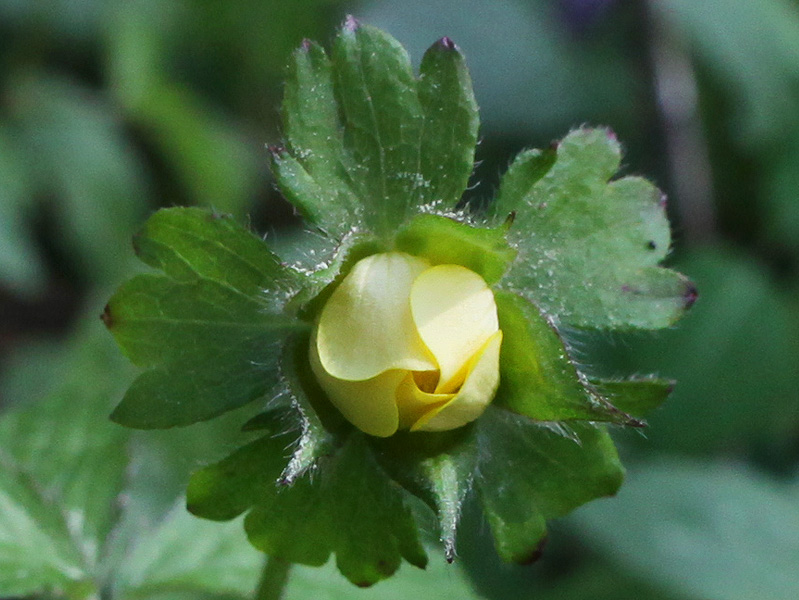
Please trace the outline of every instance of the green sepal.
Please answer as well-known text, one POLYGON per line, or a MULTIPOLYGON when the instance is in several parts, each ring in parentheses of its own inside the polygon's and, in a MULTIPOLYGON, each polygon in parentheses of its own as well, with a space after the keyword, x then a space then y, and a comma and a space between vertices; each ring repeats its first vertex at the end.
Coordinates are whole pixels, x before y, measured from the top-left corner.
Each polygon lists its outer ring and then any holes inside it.
POLYGON ((657 408, 664 402, 673 390, 676 382, 672 380, 649 377, 642 377, 623 380, 590 380, 593 387, 619 409, 635 417, 644 417, 657 408))
POLYGON ((569 356, 568 348, 555 327, 532 303, 513 293, 497 290, 494 294, 503 341, 500 356, 500 384, 494 401, 495 405, 512 411, 538 421, 570 421, 574 420, 605 421, 634 426, 643 426, 640 422, 611 404, 599 393, 579 371, 569 356))
POLYGON ((418 91, 424 118, 424 126, 421 140, 420 171, 425 182, 420 191, 424 201, 447 208, 454 208, 460 200, 473 170, 475 149, 478 141, 479 117, 477 104, 473 93, 472 82, 463 56, 459 48, 446 36, 430 47, 421 61, 418 91))
POLYGON ((555 163, 548 167, 545 154, 523 153, 511 167, 501 185, 498 204, 502 212, 515 211, 516 218, 509 236, 519 245, 520 255, 509 274, 508 285, 521 291, 547 314, 565 324, 586 328, 609 329, 655 329, 671 325, 694 303, 697 294, 694 285, 679 273, 657 266, 669 254, 670 234, 662 193, 646 180, 636 177, 627 177, 609 182, 619 168, 621 152, 615 135, 604 129, 578 129, 559 142, 555 163))
POLYGON ((546 520, 563 516, 579 506, 596 498, 615 494, 623 481, 624 471, 611 438, 601 426, 579 423, 569 424, 572 436, 498 408, 490 407, 477 422, 478 446, 480 453, 475 487, 493 535, 497 551, 503 560, 520 564, 530 563, 540 555, 541 544, 546 534, 546 520))
POLYGON ((460 517, 462 504, 472 485, 478 454, 474 436, 474 428, 471 424, 455 430, 436 433, 411 433, 401 432, 389 438, 372 440, 379 461, 391 477, 412 493, 424 501, 435 511, 438 518, 441 539, 447 560, 453 562, 455 555, 456 530, 460 517))
MULTIPOLYGON (((245 522, 245 529, 252 544, 267 554, 292 562, 317 566, 323 564, 333 552, 341 572, 356 585, 367 586, 392 575, 399 566, 402 558, 421 569, 426 566, 427 556, 418 539, 418 531, 403 490, 387 477, 376 461, 363 435, 357 432, 347 438, 334 454, 319 459, 312 477, 299 477, 290 485, 279 485, 285 465, 284 451, 293 435, 271 433, 216 464, 201 470, 193 475, 188 488, 188 509, 197 516, 217 520, 229 520, 249 510, 245 522)), ((272 431, 279 431, 282 426, 278 421, 272 431)))
POLYGON ((336 443, 333 431, 344 433, 352 428, 330 403, 311 372, 308 356, 311 335, 307 332, 292 337, 285 346, 281 358, 280 369, 291 399, 293 409, 299 418, 300 436, 295 445, 295 449, 279 480, 281 484, 293 484, 297 479, 316 466, 319 459, 332 454, 336 443))
POLYGON ((167 209, 154 214, 136 239, 136 248, 143 261, 164 271, 165 275, 142 274, 123 284, 110 300, 102 318, 124 352, 135 365, 150 369, 136 379, 111 417, 119 423, 136 428, 166 428, 209 419, 263 396, 277 380, 277 354, 285 337, 308 326, 282 313, 282 308, 296 286, 297 274, 283 267, 260 239, 228 218, 198 209, 167 209))
POLYGON ((492 228, 475 227, 444 216, 429 214, 423 214, 416 217, 398 232, 395 242, 395 249, 425 258, 434 264, 458 264, 480 274, 490 285, 499 281, 516 257, 517 251, 509 245, 506 239, 507 227, 503 226, 492 228))

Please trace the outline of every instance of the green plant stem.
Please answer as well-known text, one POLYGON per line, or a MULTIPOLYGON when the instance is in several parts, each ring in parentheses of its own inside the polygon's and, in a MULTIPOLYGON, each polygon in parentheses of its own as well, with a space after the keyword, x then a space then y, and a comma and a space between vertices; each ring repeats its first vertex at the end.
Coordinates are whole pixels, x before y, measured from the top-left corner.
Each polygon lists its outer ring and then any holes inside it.
POLYGON ((269 557, 264 566, 261 577, 255 597, 255 600, 279 600, 283 597, 283 593, 288 580, 291 563, 276 557, 269 557))

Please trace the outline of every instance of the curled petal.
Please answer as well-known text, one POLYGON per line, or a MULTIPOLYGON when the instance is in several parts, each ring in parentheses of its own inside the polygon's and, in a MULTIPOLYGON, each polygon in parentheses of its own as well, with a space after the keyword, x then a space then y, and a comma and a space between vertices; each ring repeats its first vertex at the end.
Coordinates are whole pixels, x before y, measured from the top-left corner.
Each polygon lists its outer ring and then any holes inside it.
POLYGON ((309 354, 311 369, 333 405, 339 410, 346 419, 367 434, 379 437, 387 437, 392 435, 398 430, 399 420, 397 404, 397 390, 408 372, 399 370, 389 370, 367 380, 349 381, 334 377, 327 373, 321 364, 316 343, 312 340, 309 354))
POLYGON ((422 340, 432 353, 441 369, 436 393, 452 393, 460 387, 466 376, 466 365, 498 330, 497 310, 493 294, 483 279, 474 272, 461 266, 448 264, 431 267, 419 275, 414 282, 410 292, 411 313, 422 340))
POLYGON ((499 357, 502 338, 502 332, 497 330, 487 341, 470 362, 468 372, 460 391, 444 403, 435 405, 411 426, 411 431, 443 431, 457 428, 478 418, 493 398, 499 383, 499 357))
POLYGON ((326 372, 336 378, 351 381, 368 380, 390 369, 399 369, 421 371, 434 370, 438 368, 415 328, 408 300, 413 281, 430 266, 428 262, 398 251, 370 256, 358 262, 330 297, 320 315, 316 345, 320 362, 326 372))
POLYGON ((397 388, 397 404, 399 412, 399 426, 404 429, 410 429, 429 412, 441 407, 454 398, 456 394, 441 394, 425 392, 420 388, 418 379, 414 373, 408 373, 397 388))

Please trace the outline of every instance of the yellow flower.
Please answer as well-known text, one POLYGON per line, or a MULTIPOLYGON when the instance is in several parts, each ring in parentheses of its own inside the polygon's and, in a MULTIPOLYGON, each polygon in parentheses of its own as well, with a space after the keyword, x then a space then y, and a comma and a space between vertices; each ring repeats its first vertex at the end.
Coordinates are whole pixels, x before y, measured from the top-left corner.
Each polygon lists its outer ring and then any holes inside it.
POLYGON ((499 382, 499 355, 502 333, 498 328, 497 311, 493 293, 478 274, 462 266, 450 264, 432 266, 427 260, 398 252, 390 252, 370 256, 358 262, 331 295, 321 312, 311 339, 310 358, 312 370, 331 401, 350 422, 369 435, 388 437, 401 428, 416 431, 441 431, 457 428, 479 417, 493 398, 499 382))

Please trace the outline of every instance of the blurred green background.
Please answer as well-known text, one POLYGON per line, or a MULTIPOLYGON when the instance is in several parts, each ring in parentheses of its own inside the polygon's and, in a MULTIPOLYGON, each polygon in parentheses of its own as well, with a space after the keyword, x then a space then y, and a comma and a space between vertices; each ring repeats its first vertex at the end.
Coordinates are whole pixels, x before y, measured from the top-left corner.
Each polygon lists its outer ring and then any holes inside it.
POLYGON ((573 333, 572 342, 585 368, 596 374, 656 373, 679 381, 671 400, 653 416, 645 433, 616 432, 630 475, 619 497, 593 503, 552 526, 545 558, 530 567, 503 566, 495 557, 484 521, 467 505, 459 540, 460 561, 449 568, 435 549, 429 575, 404 567, 396 578, 367 591, 353 589, 332 569, 297 569, 288 598, 526 598, 571 600, 795 600, 799 595, 799 3, 793 0, 421 0, 389 1, 287 0, 0 0, 0 514, 0 558, 18 569, 0 576, 0 592, 74 598, 245 598, 255 586, 261 559, 241 540, 240 527, 204 523, 181 513, 179 495, 190 471, 234 448, 241 411, 217 425, 198 425, 176 432, 130 433, 110 424, 105 417, 133 376, 97 317, 112 289, 136 268, 129 239, 150 212, 161 206, 201 205, 236 214, 283 247, 298 220, 270 182, 264 145, 280 141, 278 118, 282 73, 290 52, 306 37, 328 43, 347 12, 387 30, 407 47, 417 65, 426 46, 447 34, 467 55, 483 122, 470 200, 487 203, 512 156, 524 147, 545 146, 581 123, 613 127, 626 150, 623 173, 649 176, 668 194, 675 239, 671 264, 695 280, 701 297, 689 316, 670 331, 630 335, 573 333), (82 548, 86 582, 69 588, 69 550, 55 550, 48 567, 41 548, 61 548, 64 535, 82 548), (22 501, 4 483, 12 470, 34 480, 39 499, 22 501), (81 517, 65 534, 55 532, 36 514, 55 510, 81 517))

